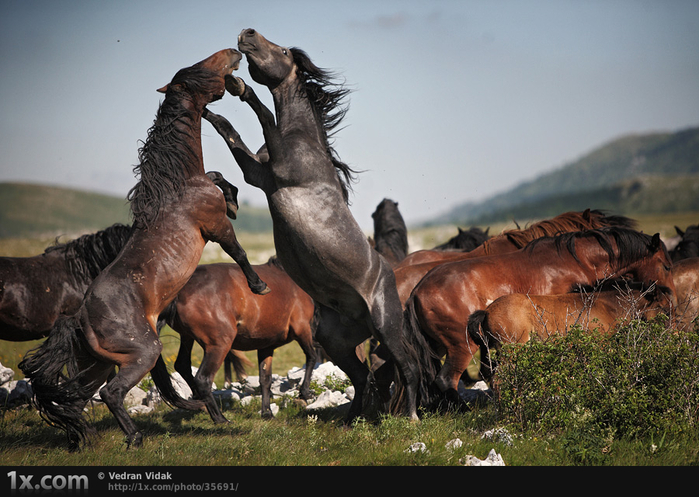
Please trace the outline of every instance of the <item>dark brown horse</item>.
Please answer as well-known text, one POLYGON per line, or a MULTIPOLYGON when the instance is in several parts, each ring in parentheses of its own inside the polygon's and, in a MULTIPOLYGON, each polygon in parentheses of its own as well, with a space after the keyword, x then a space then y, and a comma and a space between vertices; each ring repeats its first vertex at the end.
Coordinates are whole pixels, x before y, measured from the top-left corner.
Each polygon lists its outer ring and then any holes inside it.
MULTIPOLYGON (((613 227, 564 234, 556 237, 539 238, 516 252, 443 264, 430 271, 414 289, 406 305, 406 325, 412 333, 423 332, 431 341, 434 354, 430 361, 423 359, 424 370, 428 372, 423 379, 429 386, 438 387, 431 394, 445 393, 448 401, 458 401, 457 388, 460 379, 478 348, 467 333, 468 318, 477 310, 482 309, 499 297, 514 293, 534 295, 563 294, 580 285, 593 285, 600 281, 631 275, 634 281, 655 285, 667 294, 674 306, 677 302, 671 270, 672 263, 659 235, 651 236, 625 228, 613 227), (447 354, 443 366, 435 360, 447 354)), ((433 399, 423 399, 429 405, 433 399)))
POLYGON ((262 401, 262 417, 272 417, 270 406, 272 373, 272 361, 274 350, 292 341, 298 342, 306 357, 305 376, 298 395, 303 399, 312 398, 309 386, 316 359, 313 338, 316 318, 312 299, 291 280, 277 260, 273 258, 266 264, 253 266, 257 274, 274 290, 267 296, 254 295, 248 291, 245 276, 237 265, 224 263, 200 265, 187 283, 160 316, 160 320, 181 335, 181 344, 174 367, 191 386, 195 399, 203 400, 213 422, 226 422, 211 392, 213 379, 230 350, 257 350, 262 401), (192 374, 191 355, 194 340, 203 348, 204 356, 195 378, 192 374))
POLYGON ((50 246, 40 255, 29 257, 0 257, 0 339, 12 341, 29 341, 47 337, 59 316, 70 316, 76 313, 88 287, 97 275, 114 260, 126 243, 131 233, 131 226, 116 224, 98 232, 84 235, 67 243, 50 246))
POLYGON ((602 288, 594 288, 558 295, 529 295, 518 293, 506 295, 498 298, 484 309, 475 311, 470 317, 468 323, 468 333, 472 340, 480 347, 481 377, 488 382, 492 379, 493 371, 490 355, 491 348, 499 351, 502 343, 525 343, 533 337, 544 340, 553 335, 565 335, 571 327, 576 326, 609 334, 625 323, 635 319, 650 320, 662 313, 670 316, 672 310, 669 300, 654 287, 647 289, 622 281, 606 283, 602 288))
POLYGON ((161 312, 177 295, 195 270, 207 241, 217 242, 241 267, 253 292, 262 293, 269 290, 251 267, 226 215, 227 205, 224 196, 204 171, 201 144, 201 116, 206 104, 221 98, 225 91, 224 77, 238 67, 241 55, 236 49, 225 49, 190 67, 180 70, 168 85, 159 90, 166 94, 147 139, 139 151, 140 164, 133 169, 140 178, 129 194, 133 223, 132 235, 113 263, 98 275, 88 289, 77 315, 59 321, 42 346, 28 355, 19 366, 31 380, 38 408, 47 421, 66 430, 71 447, 77 447, 87 436, 89 429, 83 417, 83 407, 97 390, 125 434, 127 446, 141 446, 143 437, 123 406, 125 396, 161 359, 162 346, 156 331, 156 322, 161 312), (119 372, 101 389, 116 365, 119 372))
POLYGON ((266 150, 259 154, 252 153, 228 121, 211 113, 206 116, 229 146, 247 182, 262 189, 266 194, 272 218, 277 255, 290 277, 321 306, 321 318, 316 338, 331 358, 351 379, 356 393, 347 417, 348 421, 360 415, 365 389, 369 379, 369 370, 355 353, 356 346, 373 335, 389 350, 407 387, 407 415, 417 420, 416 391, 420 374, 413 356, 422 344, 408 343, 422 337, 403 337, 402 314, 391 265, 372 248, 347 206, 352 170, 338 159, 329 142, 328 134, 340 123, 345 113, 341 103, 347 93, 346 89, 333 83, 332 75, 316 66, 303 50, 283 47, 270 42, 253 29, 245 29, 239 35, 238 48, 246 55, 251 78, 271 91, 275 110, 274 114, 262 104, 250 87, 237 78, 229 78, 227 87, 232 94, 237 95, 254 110, 262 126, 266 150))
POLYGON ((594 229, 610 226, 635 227, 636 222, 623 216, 610 216, 601 211, 588 209, 581 212, 567 212, 550 219, 543 220, 533 224, 524 229, 507 230, 486 240, 476 248, 468 252, 447 252, 435 250, 425 250, 411 253, 399 264, 394 268, 399 295, 402 303, 404 304, 415 286, 429 270, 443 263, 470 259, 487 255, 510 253, 520 249, 533 240, 543 237, 549 237, 564 233, 594 229))
POLYGON ((670 252, 672 258, 674 262, 687 258, 699 256, 699 226, 695 225, 690 225, 684 230, 683 230, 676 226, 675 229, 680 238, 677 244, 670 252))

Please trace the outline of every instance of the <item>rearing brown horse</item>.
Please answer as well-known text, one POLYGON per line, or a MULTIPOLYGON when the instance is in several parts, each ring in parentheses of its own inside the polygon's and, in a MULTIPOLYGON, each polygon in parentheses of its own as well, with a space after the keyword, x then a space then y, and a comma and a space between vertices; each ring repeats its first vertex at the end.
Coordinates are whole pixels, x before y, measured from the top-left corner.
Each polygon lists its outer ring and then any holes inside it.
POLYGON ((406 305, 406 326, 424 333, 433 343, 432 369, 427 368, 423 381, 439 388, 431 391, 432 398, 423 399, 427 405, 435 402, 440 393, 446 393, 447 400, 458 402, 457 385, 478 347, 467 333, 468 318, 476 311, 484 308, 500 296, 515 293, 538 295, 569 293, 576 285, 593 285, 600 281, 630 274, 635 280, 649 285, 654 284, 666 292, 673 307, 678 303, 671 271, 672 263, 668 253, 658 234, 652 237, 627 228, 611 227, 537 239, 522 249, 509 254, 495 255, 440 265, 428 273, 414 289, 406 305), (437 359, 446 354, 445 362, 440 367, 437 359))
POLYGON ((402 315, 393 272, 388 262, 372 248, 347 205, 349 185, 353 171, 338 159, 329 144, 328 132, 339 124, 345 112, 340 103, 348 90, 333 84, 330 74, 316 66, 302 50, 275 45, 253 29, 245 29, 239 34, 238 47, 246 56, 251 77, 272 92, 275 115, 262 104, 250 87, 238 79, 229 79, 229 91, 251 106, 261 123, 266 147, 265 153, 253 154, 227 120, 211 113, 205 116, 224 138, 242 171, 247 182, 262 189, 266 194, 273 222, 274 239, 278 257, 291 278, 321 306, 321 318, 316 338, 331 358, 351 379, 356 392, 348 414, 348 421, 361 414, 364 389, 368 383, 369 369, 357 357, 354 347, 373 335, 389 350, 408 389, 407 415, 417 420, 415 401, 419 375, 418 363, 412 359, 421 337, 405 337, 402 331, 402 315))
POLYGON ((241 266, 252 291, 264 294, 268 289, 251 267, 226 215, 225 197, 204 171, 201 144, 201 117, 206 104, 221 98, 225 91, 224 77, 237 68, 242 56, 236 49, 225 49, 190 67, 180 70, 168 85, 159 90, 166 94, 146 140, 139 152, 140 164, 133 169, 141 178, 129 193, 134 229, 129 240, 114 262, 97 276, 87 291, 82 305, 77 314, 58 323, 42 346, 26 357, 19 366, 31 380, 39 410, 47 421, 66 430, 71 447, 77 447, 87 436, 89 431, 82 412, 84 406, 117 365, 119 371, 100 391, 100 396, 117 420, 126 437, 127 446, 141 446, 143 437, 123 406, 125 395, 154 367, 163 347, 155 330, 158 316, 186 283, 196 268, 207 240, 217 242, 241 266))

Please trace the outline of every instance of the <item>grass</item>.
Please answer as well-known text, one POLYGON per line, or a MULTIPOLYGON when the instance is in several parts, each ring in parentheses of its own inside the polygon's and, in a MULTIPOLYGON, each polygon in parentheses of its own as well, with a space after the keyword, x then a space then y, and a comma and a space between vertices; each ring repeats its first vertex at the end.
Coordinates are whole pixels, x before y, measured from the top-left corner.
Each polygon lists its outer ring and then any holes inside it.
MULTIPOLYGON (((89 409, 88 417, 98 431, 93 443, 77 454, 67 451, 63 432, 46 424, 34 409, 27 407, 0 411, 0 465, 39 466, 202 466, 460 466, 467 454, 483 459, 494 448, 509 466, 559 466, 576 465, 580 459, 573 451, 570 438, 513 431, 513 444, 482 438, 487 430, 501 428, 497 412, 490 406, 467 412, 426 414, 420 422, 412 423, 401 417, 385 417, 375 423, 360 421, 349 428, 344 426, 342 411, 322 411, 313 416, 294 403, 284 407, 275 419, 266 421, 258 416, 259 405, 235 406, 223 412, 231 423, 215 426, 206 413, 174 411, 163 405, 150 414, 133 416, 146 436, 143 449, 126 451, 122 433, 112 416, 102 404, 89 409), (405 451, 415 442, 424 442, 429 452, 410 453, 405 451), (453 451, 446 448, 446 443, 458 437, 464 444, 453 451)), ((699 464, 699 434, 692 432, 629 440, 616 440, 603 456, 604 464, 615 466, 682 466, 699 464)), ((660 232, 664 236, 674 236, 674 224, 682 228, 698 222, 699 214, 689 213, 685 215, 639 217, 640 228, 648 233, 660 232)), ((290 368, 304 364, 304 354, 295 342, 276 349, 272 368, 275 373, 284 375, 290 368)), ((17 371, 15 379, 21 378, 17 365, 27 351, 40 342, 0 342, 0 363, 17 371)), ((414 230, 411 234, 411 248, 434 246, 454 235, 456 230, 452 227, 447 229, 414 230)), ((30 242, 0 240, 0 252, 4 255, 25 256, 39 254, 50 241, 30 242)), ((263 263, 272 238, 253 234, 248 245, 241 233, 241 242, 246 248, 255 245, 255 251, 247 249, 252 261, 256 255, 263 263)), ((164 357, 171 370, 179 345, 179 336, 167 327, 162 335, 164 357)), ((203 351, 195 345, 193 364, 198 366, 203 351)), ((515 225, 491 226, 491 235, 515 225)), ((257 361, 255 351, 245 353, 254 365, 257 361)), ((223 384, 223 371, 214 378, 220 388, 223 384)), ((255 366, 249 374, 258 375, 255 366)))

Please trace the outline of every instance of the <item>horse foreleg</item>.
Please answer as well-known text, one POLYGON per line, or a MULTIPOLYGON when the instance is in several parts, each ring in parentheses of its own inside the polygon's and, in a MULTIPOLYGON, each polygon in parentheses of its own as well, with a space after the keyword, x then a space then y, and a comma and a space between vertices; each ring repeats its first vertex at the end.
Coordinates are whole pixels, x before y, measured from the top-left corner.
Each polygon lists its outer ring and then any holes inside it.
POLYGON ((232 219, 236 219, 239 206, 237 195, 238 195, 238 188, 226 180, 220 172, 214 171, 206 172, 207 177, 209 177, 216 186, 220 188, 226 201, 227 209, 227 216, 232 219))
POLYGON ((273 414, 271 410, 271 393, 272 373, 271 369, 274 349, 272 348, 258 349, 259 374, 262 402, 261 414, 263 418, 272 418, 273 414))
POLYGON ((211 240, 219 244, 222 248, 238 265, 246 278, 249 287, 252 292, 256 294, 263 295, 269 293, 270 289, 260 278, 251 265, 248 259, 245 251, 239 243, 230 222, 226 221, 219 233, 210 236, 211 240))

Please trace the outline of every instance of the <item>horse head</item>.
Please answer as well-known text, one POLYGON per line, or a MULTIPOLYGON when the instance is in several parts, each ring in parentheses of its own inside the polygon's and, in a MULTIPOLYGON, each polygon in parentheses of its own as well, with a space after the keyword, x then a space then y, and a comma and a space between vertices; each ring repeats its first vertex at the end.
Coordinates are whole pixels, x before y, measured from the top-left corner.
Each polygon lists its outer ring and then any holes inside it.
POLYGON ((238 49, 246 55, 249 66, 249 72, 254 81, 270 88, 275 88, 289 77, 294 75, 295 64, 293 50, 286 47, 282 47, 271 42, 251 27, 243 30, 238 37, 238 49))
POLYGON ((176 73, 171 82, 156 91, 166 94, 170 91, 188 93, 195 102, 198 108, 202 108, 207 104, 222 98, 225 92, 225 77, 231 75, 233 71, 238 69, 242 54, 237 50, 230 48, 219 51, 205 59, 191 66, 182 69, 176 73), (206 78, 202 76, 208 73, 212 77, 206 78))

